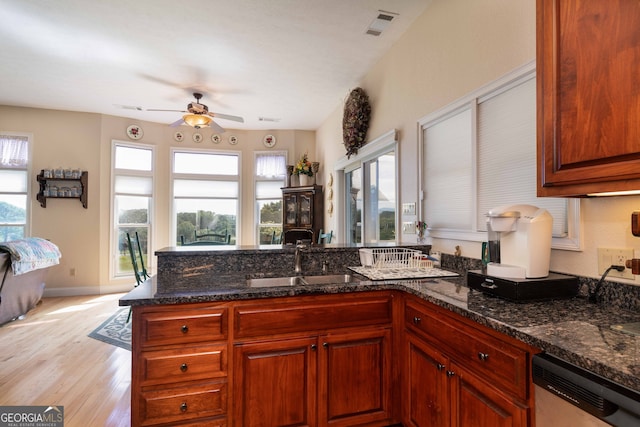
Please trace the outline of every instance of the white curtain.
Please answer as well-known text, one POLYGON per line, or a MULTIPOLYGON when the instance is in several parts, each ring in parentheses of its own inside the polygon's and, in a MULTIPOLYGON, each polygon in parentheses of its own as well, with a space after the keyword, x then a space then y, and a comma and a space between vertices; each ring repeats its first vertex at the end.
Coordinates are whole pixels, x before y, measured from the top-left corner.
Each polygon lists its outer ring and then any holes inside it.
POLYGON ((261 153, 256 155, 256 176, 258 177, 269 178, 284 177, 286 173, 286 158, 284 154, 272 153, 261 153))
POLYGON ((7 168, 26 168, 28 161, 28 137, 0 135, 0 166, 7 168))

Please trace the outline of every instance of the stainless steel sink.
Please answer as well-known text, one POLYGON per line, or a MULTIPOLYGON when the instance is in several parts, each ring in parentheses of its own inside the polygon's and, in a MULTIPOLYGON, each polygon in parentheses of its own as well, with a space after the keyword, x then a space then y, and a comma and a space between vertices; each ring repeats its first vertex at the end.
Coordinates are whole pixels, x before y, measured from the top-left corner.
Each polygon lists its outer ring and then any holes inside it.
POLYGON ((340 274, 338 275, 328 275, 306 276, 279 277, 271 278, 264 278, 248 279, 246 284, 250 287, 272 287, 289 286, 306 285, 329 284, 333 284, 350 283, 360 281, 349 274, 340 274))

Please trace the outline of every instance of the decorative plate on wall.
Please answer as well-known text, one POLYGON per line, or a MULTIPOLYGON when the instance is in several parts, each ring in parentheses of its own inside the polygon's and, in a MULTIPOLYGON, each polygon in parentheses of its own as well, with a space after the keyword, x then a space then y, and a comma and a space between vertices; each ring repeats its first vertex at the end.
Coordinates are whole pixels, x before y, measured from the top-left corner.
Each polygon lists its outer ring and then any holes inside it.
POLYGON ((238 138, 236 136, 232 135, 229 138, 229 144, 234 145, 236 145, 238 142, 238 138))
POLYGON ((198 143, 202 142, 203 138, 201 134, 199 133, 194 133, 192 137, 194 142, 198 143))
POLYGON ((184 137, 184 134, 182 132, 178 131, 174 133, 174 140, 178 142, 179 142, 183 141, 184 137))
POLYGON ((276 139, 274 135, 266 135, 263 140, 263 144, 268 148, 270 148, 274 147, 276 143, 276 139))
POLYGON ((211 138, 213 143, 217 144, 221 142, 221 138, 220 135, 216 134, 213 134, 211 138))
POLYGON ((127 127, 127 136, 131 139, 138 140, 142 138, 144 134, 143 129, 139 126, 135 125, 131 125, 127 127))

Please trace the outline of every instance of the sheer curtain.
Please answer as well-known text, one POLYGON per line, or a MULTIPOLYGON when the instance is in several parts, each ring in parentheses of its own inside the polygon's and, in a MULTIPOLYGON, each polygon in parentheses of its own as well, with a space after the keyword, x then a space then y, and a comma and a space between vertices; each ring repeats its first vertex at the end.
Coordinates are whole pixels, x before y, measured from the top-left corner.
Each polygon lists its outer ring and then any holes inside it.
POLYGON ((7 168, 26 168, 28 163, 28 137, 0 135, 0 166, 7 168))
POLYGON ((256 155, 256 176, 269 178, 284 177, 286 173, 286 158, 284 154, 278 153, 261 153, 256 155))

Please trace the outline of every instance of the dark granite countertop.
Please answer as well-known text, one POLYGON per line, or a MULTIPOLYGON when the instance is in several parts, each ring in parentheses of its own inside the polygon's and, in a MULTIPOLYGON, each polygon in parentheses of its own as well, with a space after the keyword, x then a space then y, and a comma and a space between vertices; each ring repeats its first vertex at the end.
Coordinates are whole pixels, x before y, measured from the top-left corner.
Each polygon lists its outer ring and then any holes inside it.
POLYGON ((210 275, 206 274, 193 277, 201 286, 204 280, 209 285, 205 291, 178 292, 161 295, 157 293, 157 284, 155 276, 120 299, 120 305, 155 305, 217 301, 227 301, 318 294, 328 294, 382 290, 397 290, 409 293, 466 317, 478 323, 515 338, 632 389, 640 392, 640 337, 611 329, 612 325, 640 321, 640 313, 619 309, 602 307, 588 302, 586 298, 579 297, 561 300, 525 303, 515 303, 489 296, 466 287, 464 278, 381 281, 370 281, 366 279, 355 283, 274 287, 249 287, 243 274, 210 275))

